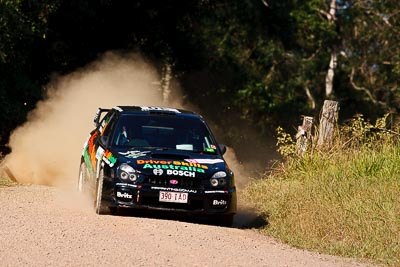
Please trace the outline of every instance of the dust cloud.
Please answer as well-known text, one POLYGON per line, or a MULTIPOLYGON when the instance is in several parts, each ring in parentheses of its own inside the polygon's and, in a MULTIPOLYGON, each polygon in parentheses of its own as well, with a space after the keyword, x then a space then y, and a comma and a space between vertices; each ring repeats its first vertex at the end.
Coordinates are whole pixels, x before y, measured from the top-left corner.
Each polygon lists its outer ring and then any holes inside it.
MULTIPOLYGON (((6 156, 4 163, 11 171, 19 183, 50 185, 55 186, 74 185, 77 180, 80 156, 83 148, 83 144, 93 126, 92 121, 98 107, 110 108, 117 105, 145 105, 166 106, 190 109, 202 113, 195 106, 187 102, 183 103, 183 98, 179 91, 179 86, 175 83, 172 89, 171 96, 172 101, 164 104, 159 83, 160 79, 159 75, 154 67, 137 54, 121 55, 109 52, 93 63, 68 75, 54 78, 46 87, 47 97, 38 103, 36 107, 28 116, 27 122, 18 128, 12 133, 9 144, 12 153, 6 156)), ((229 147, 225 157, 236 174, 238 187, 243 187, 248 178, 243 170, 243 165, 238 161, 233 148, 229 147)))
MULTIPOLYGON (((80 155, 82 151, 84 141, 93 127, 92 121, 98 107, 110 108, 117 105, 164 105, 159 84, 159 76, 153 67, 137 54, 121 55, 109 52, 104 55, 98 60, 84 68, 73 73, 62 77, 55 77, 47 86, 47 96, 45 100, 39 102, 36 107, 28 116, 27 122, 13 132, 10 139, 9 145, 12 151, 5 159, 5 163, 20 183, 50 185, 56 186, 65 185, 72 185, 76 183, 78 174, 80 155)), ((169 103, 176 107, 182 106, 178 101, 169 103)))
MULTIPOLYGON (((19 183, 30 184, 50 185, 68 189, 68 202, 75 200, 77 207, 81 207, 82 202, 89 202, 74 192, 77 184, 80 159, 84 142, 93 126, 92 121, 98 107, 110 108, 117 105, 165 106, 189 109, 201 113, 195 106, 185 101, 179 89, 179 85, 175 82, 173 86, 170 99, 174 100, 167 103, 163 101, 160 86, 160 75, 154 67, 137 54, 121 55, 110 51, 93 63, 68 75, 53 78, 46 88, 47 97, 38 103, 36 107, 28 116, 27 122, 15 130, 11 135, 9 145, 12 152, 4 159, 3 163, 12 173, 19 183)), ((242 189, 249 180, 248 172, 244 171, 244 165, 237 159, 234 149, 229 147, 225 157, 229 165, 234 171, 238 188, 242 189)), ((254 213, 248 213, 240 212, 241 216, 235 224, 241 225, 243 221, 249 221, 255 217, 254 213)), ((222 135, 218 137, 224 139, 222 135)))

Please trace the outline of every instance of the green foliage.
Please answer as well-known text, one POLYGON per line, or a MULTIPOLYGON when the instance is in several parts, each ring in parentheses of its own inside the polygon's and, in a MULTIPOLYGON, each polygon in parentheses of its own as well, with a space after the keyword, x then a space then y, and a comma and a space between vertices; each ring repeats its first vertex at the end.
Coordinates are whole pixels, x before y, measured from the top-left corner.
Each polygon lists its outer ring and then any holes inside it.
POLYGON ((46 28, 48 14, 54 11, 57 5, 57 1, 28 1, 6 0, 0 2, 0 41, 0 63, 10 63, 14 65, 22 66, 28 63, 29 56, 31 46, 35 45, 37 41, 45 38, 46 36, 47 26, 46 28))
POLYGON ((276 130, 277 136, 277 144, 276 142, 277 147, 277 151, 285 158, 287 158, 292 157, 296 155, 296 142, 294 142, 290 134, 284 131, 282 127, 278 126, 276 130))
POLYGON ((8 176, 5 172, 3 168, 2 162, 4 158, 4 156, 2 152, 0 152, 0 187, 5 186, 12 186, 16 184, 15 182, 11 181, 8 177, 8 176))
POLYGON ((339 66, 350 78, 350 83, 346 86, 342 86, 338 90, 352 97, 356 101, 370 102, 372 106, 377 106, 387 111, 395 107, 399 107, 398 89, 400 56, 400 49, 398 45, 400 38, 400 15, 398 1, 394 0, 388 1, 357 1, 347 7, 343 12, 340 18, 339 26, 339 33, 343 38, 343 56, 341 59, 342 64, 339 66))
POLYGON ((107 50, 140 51, 160 68, 166 61, 173 65, 173 73, 180 81, 185 92, 195 104, 209 110, 210 114, 224 114, 237 110, 242 117, 265 131, 282 124, 291 125, 299 114, 315 113, 326 97, 324 90, 326 75, 332 51, 337 51, 338 62, 334 80, 334 94, 328 97, 343 100, 342 110, 347 116, 357 111, 370 111, 367 117, 374 117, 385 112, 396 112, 400 106, 400 91, 398 85, 400 72, 399 31, 399 6, 397 1, 336 1, 335 19, 330 21, 327 16, 330 1, 320 0, 301 1, 297 0, 270 1, 266 7, 262 1, 246 0, 232 0, 213 1, 191 0, 182 2, 160 1, 103 1, 75 0, 40 1, 6 0, 0 2, 0 68, 11 71, 0 72, 0 106, 15 105, 16 109, 10 118, 4 115, 5 125, 1 131, 2 136, 23 121, 27 111, 42 97, 41 87, 48 82, 52 72, 67 73, 85 65, 107 50), (210 106, 210 101, 219 104, 210 106), (12 91, 19 94, 14 98, 12 91))
POLYGON ((331 23, 320 14, 321 10, 328 12, 329 8, 328 1, 312 0, 307 1, 295 1, 295 6, 290 13, 291 17, 293 18, 296 31, 295 32, 295 40, 302 52, 308 53, 310 55, 316 53, 316 51, 329 47, 336 41, 337 33, 335 29, 335 25, 331 23))
MULTIPOLYGON (((268 220, 268 225, 262 232, 280 239, 292 245, 325 253, 359 258, 393 266, 400 265, 400 235, 400 203, 397 198, 400 187, 400 148, 398 126, 388 124, 389 114, 378 119, 375 124, 368 123, 360 114, 341 128, 339 139, 330 151, 311 150, 301 158, 294 156, 286 158, 280 169, 274 171, 263 179, 253 181, 245 190, 245 199, 253 204, 268 220)), ((281 140, 291 140, 283 134, 281 140)))
POLYGON ((34 107, 36 103, 42 96, 41 83, 44 78, 37 75, 41 72, 41 67, 37 65, 38 56, 42 54, 47 31, 47 21, 49 14, 55 11, 58 1, 9 1, 0 1, 0 111, 0 119, 2 123, 0 126, 0 143, 4 144, 7 140, 10 131, 20 124, 25 121, 27 112, 34 107))
POLYGON ((364 115, 360 114, 349 120, 341 129, 341 139, 343 143, 342 147, 354 149, 358 149, 361 147, 366 147, 371 148, 376 145, 383 143, 392 141, 398 137, 397 129, 392 130, 388 128, 388 124, 387 122, 390 115, 389 112, 382 117, 378 118, 374 124, 364 119, 364 115))

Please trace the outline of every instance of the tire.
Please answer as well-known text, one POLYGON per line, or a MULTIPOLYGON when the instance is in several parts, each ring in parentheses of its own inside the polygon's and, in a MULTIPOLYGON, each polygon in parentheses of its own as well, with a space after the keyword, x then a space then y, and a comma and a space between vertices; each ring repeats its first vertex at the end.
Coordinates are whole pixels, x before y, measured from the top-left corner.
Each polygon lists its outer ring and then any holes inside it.
POLYGON ((110 214, 111 212, 109 208, 110 207, 105 206, 102 200, 103 194, 103 170, 101 170, 99 176, 98 181, 97 179, 96 193, 95 206, 95 210, 97 214, 110 214))
POLYGON ((78 184, 77 188, 80 193, 86 193, 90 192, 90 175, 86 165, 85 162, 82 161, 79 172, 78 184))

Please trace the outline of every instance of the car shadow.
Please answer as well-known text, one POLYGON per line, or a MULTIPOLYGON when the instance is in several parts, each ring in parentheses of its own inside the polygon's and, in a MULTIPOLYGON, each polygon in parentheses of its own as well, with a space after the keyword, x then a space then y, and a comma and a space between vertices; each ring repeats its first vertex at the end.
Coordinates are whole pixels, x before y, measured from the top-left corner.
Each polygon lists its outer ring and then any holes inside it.
MULTIPOLYGON (((163 211, 150 211, 130 209, 126 209, 120 208, 116 215, 121 216, 146 218, 153 219, 170 220, 184 222, 207 225, 211 225, 220 226, 217 221, 213 221, 206 217, 198 216, 189 216, 185 214, 163 211)), ((258 213, 253 209, 246 207, 239 207, 237 213, 234 218, 233 224, 230 228, 247 229, 260 229, 268 226, 268 223, 266 219, 265 220, 266 216, 258 213)))
POLYGON ((267 221, 268 216, 266 214, 262 214, 256 211, 254 208, 242 206, 239 206, 236 214, 234 219, 233 226, 231 227, 242 229, 260 229, 264 228, 268 226, 268 219, 267 221))

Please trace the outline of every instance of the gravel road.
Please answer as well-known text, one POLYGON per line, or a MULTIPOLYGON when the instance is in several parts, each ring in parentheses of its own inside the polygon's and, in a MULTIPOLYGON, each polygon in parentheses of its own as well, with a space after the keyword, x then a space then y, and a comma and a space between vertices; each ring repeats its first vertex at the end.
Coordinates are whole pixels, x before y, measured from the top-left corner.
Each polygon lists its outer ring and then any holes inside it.
POLYGON ((95 214, 88 200, 76 193, 58 188, 57 187, 35 186, 0 187, 1 216, 0 221, 0 266, 102 266, 106 265, 123 266, 290 266, 365 266, 355 260, 323 255, 289 247, 259 234, 249 229, 227 228, 186 221, 177 221, 173 219, 124 216, 100 216, 95 214))

